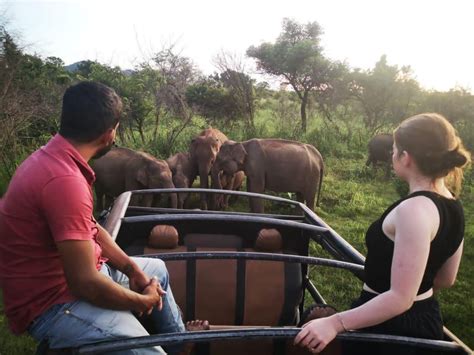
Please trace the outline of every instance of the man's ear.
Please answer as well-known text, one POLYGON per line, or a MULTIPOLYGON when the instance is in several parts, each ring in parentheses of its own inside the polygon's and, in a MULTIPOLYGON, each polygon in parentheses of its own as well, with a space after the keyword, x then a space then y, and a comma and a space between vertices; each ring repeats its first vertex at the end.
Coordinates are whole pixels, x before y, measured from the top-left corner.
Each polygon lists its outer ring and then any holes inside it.
POLYGON ((115 128, 110 128, 100 136, 100 143, 104 144, 109 145, 115 140, 115 128))

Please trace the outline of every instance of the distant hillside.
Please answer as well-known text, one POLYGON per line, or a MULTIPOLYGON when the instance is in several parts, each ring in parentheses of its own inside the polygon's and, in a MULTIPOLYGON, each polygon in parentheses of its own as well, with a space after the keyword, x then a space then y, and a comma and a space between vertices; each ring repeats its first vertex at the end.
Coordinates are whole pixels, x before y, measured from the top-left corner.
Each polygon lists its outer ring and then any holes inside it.
POLYGON ((82 63, 86 63, 86 61, 79 61, 72 64, 64 66, 64 69, 68 71, 69 72, 73 73, 78 71, 79 69, 79 67, 82 63))
MULTIPOLYGON (((86 73, 90 72, 90 68, 89 70, 90 65, 98 62, 87 60, 83 60, 71 64, 69 65, 64 66, 65 70, 71 73, 75 73, 81 71, 85 72, 86 73)), ((121 71, 124 75, 128 76, 134 73, 134 70, 130 69, 125 69, 121 71)))

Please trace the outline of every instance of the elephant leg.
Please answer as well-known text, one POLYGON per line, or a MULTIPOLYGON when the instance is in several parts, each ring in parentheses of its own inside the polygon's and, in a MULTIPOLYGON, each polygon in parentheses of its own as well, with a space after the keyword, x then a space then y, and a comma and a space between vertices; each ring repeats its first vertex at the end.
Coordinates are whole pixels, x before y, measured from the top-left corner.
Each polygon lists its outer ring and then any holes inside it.
POLYGON ((190 209, 191 202, 190 195, 191 194, 186 194, 186 196, 183 200, 183 209, 190 209))
POLYGON ((314 211, 315 197, 317 191, 316 187, 310 190, 305 197, 306 205, 313 211, 314 211))
POLYGON ((211 210, 221 210, 222 208, 222 195, 220 194, 216 194, 213 196, 212 203, 210 206, 211 210))
MULTIPOLYGON (((313 211, 314 211, 316 198, 316 194, 318 193, 319 189, 319 185, 321 182, 321 172, 319 173, 314 175, 313 178, 314 178, 312 182, 309 186, 306 186, 303 196, 305 201, 305 204, 313 211)), ((319 202, 318 200, 318 204, 319 206, 319 202)))
MULTIPOLYGON (((257 182, 253 180, 248 177, 247 182, 247 191, 250 192, 259 193, 263 193, 264 191, 264 184, 261 182, 257 182)), ((258 198, 250 198, 250 207, 252 212, 255 213, 263 213, 264 211, 264 202, 262 199, 258 198)))
MULTIPOLYGON (((200 188, 204 189, 208 189, 209 186, 208 181, 208 173, 206 172, 200 172, 200 188)), ((200 206, 202 210, 207 210, 208 208, 208 195, 210 194, 202 193, 200 195, 200 206)))
POLYGON ((178 194, 176 193, 169 193, 168 195, 168 199, 169 207, 172 208, 178 208, 178 194))
MULTIPOLYGON (((235 204, 238 200, 238 195, 231 195, 233 196, 229 196, 229 204, 235 204)), ((234 190, 236 191, 240 191, 241 189, 240 185, 239 187, 234 190)))
POLYGON ((225 208, 226 210, 229 205, 229 203, 230 195, 225 195, 223 206, 224 210, 225 208))
POLYGON ((179 209, 183 209, 184 207, 184 203, 185 199, 184 194, 180 193, 178 195, 178 204, 177 208, 179 209))

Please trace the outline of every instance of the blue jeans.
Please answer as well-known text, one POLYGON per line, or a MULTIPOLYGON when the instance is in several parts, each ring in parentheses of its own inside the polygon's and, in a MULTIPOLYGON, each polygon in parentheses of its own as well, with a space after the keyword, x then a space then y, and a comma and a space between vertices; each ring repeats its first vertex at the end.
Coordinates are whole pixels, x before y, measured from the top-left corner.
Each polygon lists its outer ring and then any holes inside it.
MULTIPOLYGON (((48 341, 50 348, 60 348, 77 347, 81 345, 102 341, 150 335, 130 311, 120 311, 101 308, 84 301, 77 301, 69 303, 54 305, 33 321, 28 330, 36 341, 48 341)), ((163 298, 163 307, 161 311, 154 309, 151 315, 152 322, 159 333, 180 332, 185 330, 181 317, 180 311, 174 299, 169 283, 169 276, 163 260, 148 258, 132 258, 148 276, 157 276, 161 286, 167 293, 163 298)), ((100 271, 102 273, 123 286, 128 288, 128 277, 123 273, 104 264, 100 271)), ((114 355, 131 354, 166 354, 161 347, 154 347, 131 350, 126 350, 109 353, 114 355)))

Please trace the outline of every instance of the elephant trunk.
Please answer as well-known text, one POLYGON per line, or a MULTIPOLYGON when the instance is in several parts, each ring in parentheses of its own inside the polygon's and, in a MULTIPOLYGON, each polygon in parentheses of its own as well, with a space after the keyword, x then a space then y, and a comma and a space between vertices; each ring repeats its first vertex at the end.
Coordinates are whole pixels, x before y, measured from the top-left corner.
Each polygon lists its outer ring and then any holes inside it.
MULTIPOLYGON (((169 204, 170 208, 178 208, 178 198, 177 193, 169 193, 169 204)), ((163 185, 163 188, 175 188, 175 185, 171 182, 163 185)))
MULTIPOLYGON (((211 167, 210 163, 208 164, 203 164, 199 166, 200 186, 201 188, 205 189, 209 188, 209 183, 208 181, 209 177, 209 173, 211 169, 211 167)), ((206 210, 207 210, 207 196, 205 193, 201 193, 201 209, 206 210)))
POLYGON ((177 194, 175 193, 171 193, 170 196, 170 206, 171 208, 175 208, 176 209, 178 205, 178 201, 177 194))
POLYGON ((220 169, 218 166, 214 165, 212 168, 211 173, 211 187, 214 189, 222 189, 222 185, 220 179, 220 169))
MULTIPOLYGON (((222 186, 220 178, 220 169, 215 163, 211 171, 211 188, 216 189, 222 189, 222 186)), ((213 194, 211 200, 211 207, 212 209, 216 209, 217 205, 217 201, 219 197, 219 195, 217 194, 213 194)))

